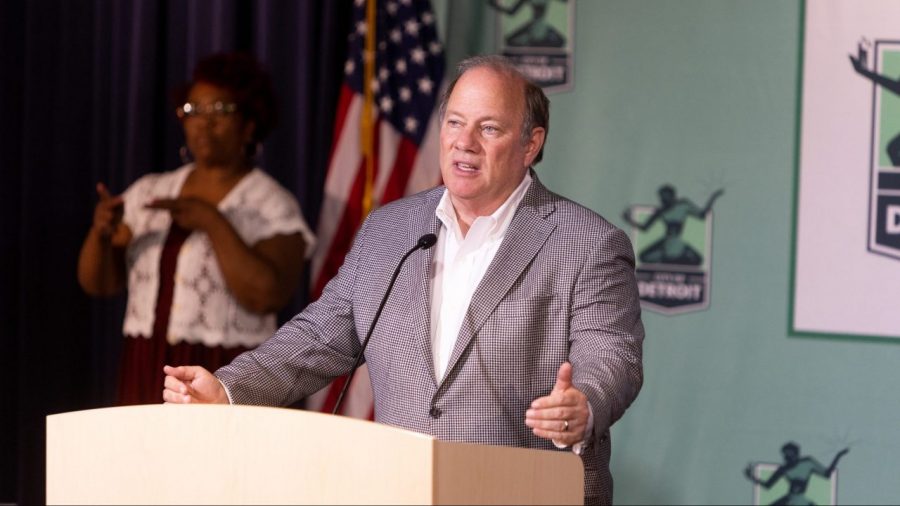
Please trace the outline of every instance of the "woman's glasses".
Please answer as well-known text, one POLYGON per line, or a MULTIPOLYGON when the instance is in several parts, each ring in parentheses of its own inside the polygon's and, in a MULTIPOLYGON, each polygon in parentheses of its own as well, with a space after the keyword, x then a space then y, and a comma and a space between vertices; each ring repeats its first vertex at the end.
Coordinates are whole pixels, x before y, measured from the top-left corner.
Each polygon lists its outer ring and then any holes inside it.
POLYGON ((202 104, 187 102, 176 108, 176 115, 182 119, 202 116, 209 117, 222 117, 230 115, 237 111, 237 104, 227 102, 217 101, 212 103, 202 104))

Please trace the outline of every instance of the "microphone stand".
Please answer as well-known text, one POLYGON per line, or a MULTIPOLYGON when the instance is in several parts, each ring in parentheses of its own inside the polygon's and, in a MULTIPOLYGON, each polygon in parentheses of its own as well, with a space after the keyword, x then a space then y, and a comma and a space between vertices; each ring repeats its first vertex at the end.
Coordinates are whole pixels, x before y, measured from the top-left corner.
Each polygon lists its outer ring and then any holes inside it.
POLYGON ((433 246, 437 240, 437 235, 429 233, 420 237, 416 245, 405 254, 398 264, 391 278, 390 282, 373 319, 361 348, 357 355, 353 366, 347 377, 331 414, 337 414, 347 390, 352 380, 353 376, 361 361, 376 324, 378 321, 402 267, 409 256, 419 249, 426 250, 433 246))

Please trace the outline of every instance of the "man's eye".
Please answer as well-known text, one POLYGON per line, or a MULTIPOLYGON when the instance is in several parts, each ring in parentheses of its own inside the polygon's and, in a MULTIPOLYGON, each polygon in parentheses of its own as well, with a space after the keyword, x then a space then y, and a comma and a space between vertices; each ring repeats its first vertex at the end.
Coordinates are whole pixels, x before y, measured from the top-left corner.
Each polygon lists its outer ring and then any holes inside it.
POLYGON ((493 126, 488 125, 483 127, 483 132, 487 134, 494 134, 498 132, 497 128, 493 126))

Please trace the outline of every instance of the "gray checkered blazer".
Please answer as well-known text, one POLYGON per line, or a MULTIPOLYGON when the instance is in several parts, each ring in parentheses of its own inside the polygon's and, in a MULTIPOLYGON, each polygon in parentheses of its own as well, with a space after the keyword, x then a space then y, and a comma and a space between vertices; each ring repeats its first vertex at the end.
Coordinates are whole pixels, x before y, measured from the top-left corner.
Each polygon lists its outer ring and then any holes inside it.
MULTIPOLYGON (((523 421, 530 402, 551 392, 559 366, 568 359, 573 365, 575 385, 588 396, 594 415, 594 433, 584 455, 586 501, 608 503, 612 496, 609 429, 635 398, 642 384, 642 342, 644 334, 634 273, 633 249, 626 235, 595 213, 547 190, 535 177, 509 227, 504 240, 472 298, 443 381, 435 381, 429 334, 429 281, 434 249, 414 253, 403 267, 365 354, 373 390, 376 421, 450 440, 555 450, 551 442, 534 436, 523 421)), ((283 326, 264 344, 215 372, 238 404, 288 405, 316 391, 350 369, 398 261, 423 234, 440 232, 435 210, 445 188, 440 187, 391 203, 372 213, 361 228, 337 276, 326 287, 321 297, 283 326)))

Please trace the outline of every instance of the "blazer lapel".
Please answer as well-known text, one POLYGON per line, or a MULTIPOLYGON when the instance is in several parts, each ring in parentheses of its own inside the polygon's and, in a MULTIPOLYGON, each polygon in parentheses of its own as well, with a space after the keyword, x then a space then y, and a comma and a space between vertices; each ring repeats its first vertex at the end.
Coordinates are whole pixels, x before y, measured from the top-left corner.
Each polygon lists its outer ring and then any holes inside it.
MULTIPOLYGON (((409 277, 410 311, 412 316, 414 340, 418 343, 421 352, 425 357, 432 381, 437 385, 434 369, 430 333, 430 309, 431 277, 435 248, 432 247, 424 251, 415 253, 412 258, 408 259, 409 277)), ((412 217, 418 222, 410 224, 409 247, 417 243, 421 236, 429 233, 438 234, 442 225, 434 213, 443 193, 443 186, 427 194, 423 212, 412 217)))
POLYGON ((532 171, 533 181, 514 216, 506 232, 504 239, 484 276, 473 294, 467 313, 464 319, 444 377, 449 378, 458 361, 482 326, 511 288, 542 247, 556 226, 544 218, 556 209, 551 199, 551 194, 538 180, 532 171))

